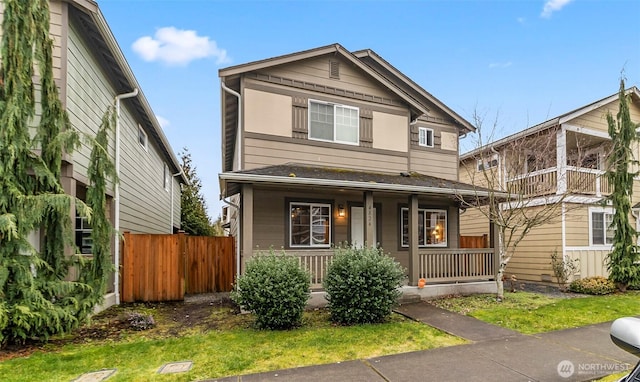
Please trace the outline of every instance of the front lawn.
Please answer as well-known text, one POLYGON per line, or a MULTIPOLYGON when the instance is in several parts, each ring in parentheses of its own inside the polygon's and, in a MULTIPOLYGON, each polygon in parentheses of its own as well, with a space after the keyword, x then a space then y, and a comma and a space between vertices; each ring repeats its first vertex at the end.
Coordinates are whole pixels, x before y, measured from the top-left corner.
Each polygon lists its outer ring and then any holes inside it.
POLYGON ((65 339, 57 339, 44 346, 39 346, 29 355, 0 353, 0 381, 15 381, 73 380, 86 372, 115 368, 118 372, 108 381, 145 381, 150 380, 181 381, 220 377, 302 366, 330 363, 461 344, 465 341, 395 314, 384 324, 346 327, 332 325, 325 310, 305 312, 304 325, 300 328, 288 331, 266 331, 253 329, 251 315, 237 315, 228 307, 210 306, 186 313, 180 310, 181 304, 162 304, 158 306, 136 306, 113 308, 105 314, 96 317, 91 327, 82 330, 88 337, 73 335, 65 339), (137 332, 129 329, 113 330, 122 324, 120 318, 127 309, 154 315, 157 326, 150 330, 137 332), (156 371, 167 362, 191 360, 195 363, 188 373, 160 375, 156 371))
POLYGON ((623 294, 614 294, 602 296, 593 296, 569 298, 553 298, 541 294, 525 292, 505 293, 505 298, 503 302, 497 302, 494 295, 479 295, 439 299, 430 301, 439 307, 474 317, 484 321, 527 334, 532 334, 571 328, 610 321, 625 316, 640 316, 640 291, 631 291, 623 294))

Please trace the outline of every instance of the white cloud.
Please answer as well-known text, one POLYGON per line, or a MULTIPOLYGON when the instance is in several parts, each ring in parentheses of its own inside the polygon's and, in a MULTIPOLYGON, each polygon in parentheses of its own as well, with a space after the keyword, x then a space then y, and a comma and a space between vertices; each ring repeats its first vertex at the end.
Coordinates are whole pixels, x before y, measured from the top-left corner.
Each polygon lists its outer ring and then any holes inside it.
POLYGON ((526 20, 524 17, 518 17, 517 20, 518 23, 521 24, 525 24, 526 20))
POLYGON ((181 30, 174 27, 164 27, 158 29, 153 37, 149 36, 145 36, 140 38, 133 43, 132 49, 146 61, 160 61, 170 65, 186 65, 194 60, 203 58, 212 57, 216 59, 217 64, 221 64, 230 62, 226 50, 218 48, 217 43, 206 36, 198 36, 197 32, 192 30, 181 30))
POLYGON ((512 66, 512 62, 510 61, 506 62, 498 63, 490 63, 489 66, 490 69, 497 68, 506 68, 512 66))
POLYGON ((560 10, 565 6, 573 0, 547 0, 544 5, 542 13, 541 12, 541 17, 546 18, 550 18, 552 13, 560 10))
POLYGON ((170 121, 162 116, 156 115, 156 118, 163 130, 170 126, 170 121))

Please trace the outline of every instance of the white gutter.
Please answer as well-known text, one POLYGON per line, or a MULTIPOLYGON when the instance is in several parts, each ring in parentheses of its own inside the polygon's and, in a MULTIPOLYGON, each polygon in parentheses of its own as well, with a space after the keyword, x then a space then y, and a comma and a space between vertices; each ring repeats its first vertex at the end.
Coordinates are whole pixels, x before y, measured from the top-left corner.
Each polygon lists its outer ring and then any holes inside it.
POLYGON ((120 172, 120 100, 122 99, 134 97, 138 95, 138 88, 136 88, 131 92, 118 95, 115 98, 116 117, 115 136, 115 170, 117 179, 114 186, 114 199, 115 207, 114 228, 115 232, 114 239, 114 266, 115 270, 114 281, 114 289, 116 301, 115 300, 116 306, 120 304, 119 278, 120 274, 119 270, 120 264, 120 192, 119 184, 120 172))
POLYGON ((174 174, 172 174, 171 183, 171 188, 170 197, 171 201, 170 218, 170 232, 168 233, 173 233, 174 223, 174 178, 178 176, 185 175, 183 169, 180 169, 180 171, 174 174))
POLYGON ((236 97, 238 101, 238 117, 236 133, 236 142, 237 164, 238 168, 233 170, 242 170, 242 162, 241 164, 242 157, 241 153, 242 147, 242 108, 241 95, 237 92, 227 87, 223 80, 221 80, 221 85, 222 89, 236 97))
MULTIPOLYGON (((427 186, 419 186, 400 184, 379 183, 356 181, 349 181, 329 179, 306 178, 263 175, 240 173, 223 173, 218 175, 222 180, 235 181, 239 183, 272 183, 294 185, 326 186, 328 187, 388 191, 396 191, 406 193, 410 192, 419 193, 428 193, 446 195, 476 196, 485 197, 489 197, 493 191, 465 190, 458 190, 451 188, 443 188, 427 186)), ((493 196, 506 197, 507 194, 495 192, 493 196)))
MULTIPOLYGON (((240 94, 227 86, 221 78, 221 86, 223 90, 235 96, 238 101, 238 114, 236 132, 236 142, 237 164, 238 170, 242 169, 242 155, 241 157, 242 143, 241 139, 242 133, 242 99, 240 94)), ((236 247, 236 283, 240 275, 241 252, 240 251, 241 247, 242 229, 242 219, 240 206, 231 203, 222 198, 222 201, 237 209, 237 218, 236 247)))

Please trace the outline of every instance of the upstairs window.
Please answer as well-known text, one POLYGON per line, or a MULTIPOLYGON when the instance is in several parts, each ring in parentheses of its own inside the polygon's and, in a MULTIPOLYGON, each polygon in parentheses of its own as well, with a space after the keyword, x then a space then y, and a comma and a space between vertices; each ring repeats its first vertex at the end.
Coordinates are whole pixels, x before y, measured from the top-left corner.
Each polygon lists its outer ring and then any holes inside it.
POLYGON ((148 150, 148 138, 146 133, 140 124, 138 126, 138 140, 140 145, 146 150, 148 150))
POLYGON ((428 147, 434 147, 434 138, 433 140, 434 134, 433 129, 428 128, 424 127, 419 127, 419 146, 428 147))
POLYGON ((331 205, 327 204, 292 202, 290 206, 290 247, 317 247, 328 248, 330 244, 331 205))
POLYGON ((347 106, 315 101, 309 101, 309 139, 357 145, 359 144, 359 109, 347 106))
POLYGON ((477 161, 477 171, 482 171, 487 170, 491 168, 497 167, 499 163, 498 156, 499 155, 495 154, 490 157, 484 158, 477 161))

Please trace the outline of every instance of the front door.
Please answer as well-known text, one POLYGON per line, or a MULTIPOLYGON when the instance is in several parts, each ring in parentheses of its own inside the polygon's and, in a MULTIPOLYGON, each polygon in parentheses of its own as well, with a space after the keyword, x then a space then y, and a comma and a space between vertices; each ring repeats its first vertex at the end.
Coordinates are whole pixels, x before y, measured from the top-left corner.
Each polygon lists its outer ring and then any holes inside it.
MULTIPOLYGON (((364 211, 363 207, 351 207, 350 213, 351 221, 351 245, 354 247, 359 248, 363 247, 365 243, 364 234, 364 211)), ((376 214, 376 210, 374 207, 373 212, 373 220, 374 232, 373 230, 374 243, 368 243, 367 242, 368 246, 373 246, 378 242, 377 237, 377 229, 374 227, 377 227, 376 214)))

